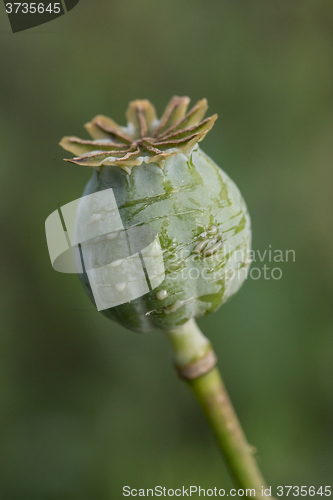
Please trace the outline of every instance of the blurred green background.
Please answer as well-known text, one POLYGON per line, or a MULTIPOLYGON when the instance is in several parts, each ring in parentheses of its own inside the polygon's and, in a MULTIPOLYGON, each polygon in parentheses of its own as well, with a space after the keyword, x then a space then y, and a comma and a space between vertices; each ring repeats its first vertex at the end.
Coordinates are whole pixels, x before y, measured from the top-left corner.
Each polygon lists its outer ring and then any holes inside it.
POLYGON ((213 315, 198 321, 215 346, 224 379, 250 442, 257 447, 260 464, 269 485, 329 485, 333 475, 333 338, 332 333, 333 223, 333 5, 331 0, 162 0, 82 1, 70 13, 45 25, 12 35, 3 3, 0 7, 1 74, 0 87, 0 176, 1 275, 0 394, 0 500, 105 500, 122 498, 122 487, 191 486, 230 488, 232 484, 203 416, 185 385, 178 380, 171 365, 169 347, 161 331, 143 335, 128 332, 97 313, 85 295, 76 276, 57 273, 51 267, 45 239, 44 220, 56 208, 79 197, 91 173, 88 169, 63 162, 64 153, 57 144, 63 135, 86 136, 81 125, 102 112, 122 124, 129 99, 150 98, 160 115, 172 94, 189 95, 193 101, 207 96, 211 111, 220 117, 202 145, 204 150, 236 181, 249 207, 253 226, 253 249, 295 249, 297 262, 281 263, 282 280, 248 280, 236 297, 213 315))

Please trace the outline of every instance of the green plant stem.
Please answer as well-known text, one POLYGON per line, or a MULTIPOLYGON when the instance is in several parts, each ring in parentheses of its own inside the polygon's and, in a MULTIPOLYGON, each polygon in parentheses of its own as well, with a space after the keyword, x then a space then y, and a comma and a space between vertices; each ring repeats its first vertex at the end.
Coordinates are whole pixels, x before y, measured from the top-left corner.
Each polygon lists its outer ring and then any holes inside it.
MULTIPOLYGON (((225 458, 232 476, 237 486, 242 489, 255 489, 257 499, 263 498, 267 499, 272 497, 262 496, 262 488, 266 489, 267 487, 253 455, 253 448, 247 441, 236 414, 233 408, 217 367, 213 367, 206 373, 187 381, 195 396, 203 410, 214 433, 221 451, 225 458)), ((212 353, 212 347, 208 340, 199 329, 194 320, 190 320, 186 324, 171 331, 166 332, 172 347, 175 366, 179 373, 184 375, 184 371, 206 357, 212 353)))

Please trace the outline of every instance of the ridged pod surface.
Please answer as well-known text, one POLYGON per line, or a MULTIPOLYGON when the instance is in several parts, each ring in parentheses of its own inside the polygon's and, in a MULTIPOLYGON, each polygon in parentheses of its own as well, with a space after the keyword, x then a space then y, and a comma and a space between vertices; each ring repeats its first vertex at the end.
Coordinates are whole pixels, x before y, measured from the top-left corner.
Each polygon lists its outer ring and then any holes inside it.
MULTIPOLYGON (((250 219, 246 205, 235 183, 199 147, 198 143, 212 126, 216 116, 200 122, 207 107, 205 101, 201 101, 186 115, 188 98, 173 97, 161 119, 157 120, 149 101, 135 101, 131 103, 127 114, 130 118, 128 126, 116 129, 109 126, 107 133, 102 127, 92 132, 92 124, 87 124, 94 141, 84 141, 74 138, 63 138, 62 146, 80 156, 71 160, 75 163, 91 165, 95 170, 84 191, 83 196, 112 188, 124 228, 145 226, 151 228, 158 236, 163 255, 165 274, 163 282, 143 296, 126 303, 104 310, 104 314, 131 330, 145 332, 158 328, 169 329, 182 324, 194 317, 204 316, 216 310, 239 289, 246 277, 249 264, 247 256, 251 246, 251 234, 250 219), (197 105, 198 111, 193 123, 190 117, 197 105), (118 144, 118 155, 114 156, 114 144, 118 144), (98 149, 102 143, 104 150, 98 149), (136 153, 132 157, 130 149, 136 153)), ((93 299, 88 276, 84 273, 81 278, 88 295, 93 299)), ((104 250, 97 244, 93 247, 97 255, 104 250)))

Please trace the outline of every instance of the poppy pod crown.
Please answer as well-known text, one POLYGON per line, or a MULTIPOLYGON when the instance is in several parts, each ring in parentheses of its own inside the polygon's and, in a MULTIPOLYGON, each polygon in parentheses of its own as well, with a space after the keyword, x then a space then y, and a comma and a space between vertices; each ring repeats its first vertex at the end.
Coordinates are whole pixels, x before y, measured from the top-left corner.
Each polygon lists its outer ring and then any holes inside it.
POLYGON ((217 118, 216 114, 208 118, 203 119, 208 107, 206 98, 197 102, 190 111, 186 112, 190 101, 187 97, 173 96, 159 121, 157 118, 155 108, 148 100, 137 100, 130 102, 126 112, 127 126, 123 127, 119 125, 110 118, 102 115, 97 116, 85 126, 93 140, 85 140, 74 137, 64 137, 60 143, 64 149, 76 155, 76 157, 67 161, 81 165, 87 165, 98 170, 104 165, 117 165, 130 174, 132 167, 144 163, 158 163, 162 169, 167 159, 180 153, 188 154, 197 143, 201 141, 212 127, 217 118))

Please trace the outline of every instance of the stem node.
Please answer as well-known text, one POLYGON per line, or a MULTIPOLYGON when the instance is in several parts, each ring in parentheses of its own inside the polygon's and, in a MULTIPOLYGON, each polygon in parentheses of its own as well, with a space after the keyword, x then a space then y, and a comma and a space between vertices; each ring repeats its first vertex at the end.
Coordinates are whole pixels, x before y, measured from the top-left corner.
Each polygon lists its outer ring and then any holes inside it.
POLYGON ((174 357, 174 363, 179 375, 186 380, 203 410, 214 433, 221 451, 225 458, 232 476, 239 487, 243 489, 255 489, 256 499, 273 498, 261 495, 267 487, 255 459, 256 448, 248 443, 232 405, 216 365, 217 359, 209 341, 202 333, 193 319, 179 327, 166 332, 171 344, 174 357))

